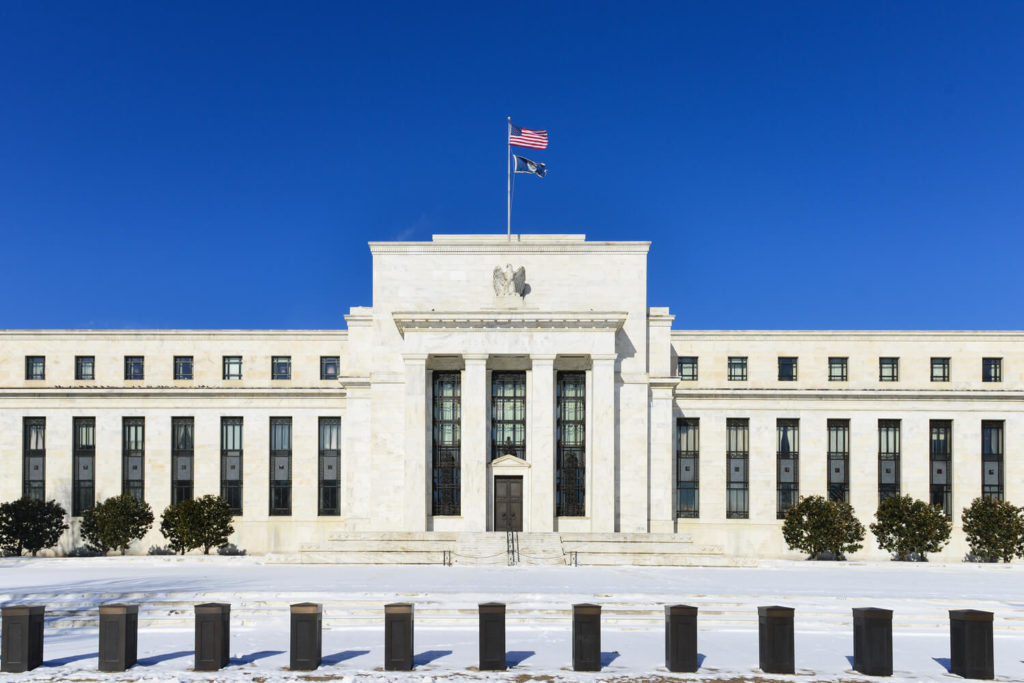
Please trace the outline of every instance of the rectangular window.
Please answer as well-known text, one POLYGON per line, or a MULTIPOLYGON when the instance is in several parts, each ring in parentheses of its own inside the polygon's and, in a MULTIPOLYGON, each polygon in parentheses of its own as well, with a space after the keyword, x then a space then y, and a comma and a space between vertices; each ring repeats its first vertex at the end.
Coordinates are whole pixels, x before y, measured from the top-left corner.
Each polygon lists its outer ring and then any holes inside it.
POLYGON ((38 500, 45 500, 46 419, 41 417, 25 417, 23 421, 23 487, 22 496, 38 500))
POLYGON ((94 380, 94 370, 95 362, 93 356, 75 356, 75 380, 94 380))
POLYGON ((950 358, 933 357, 931 360, 931 382, 950 382, 950 358))
POLYGON ((145 439, 144 418, 138 417, 124 417, 123 422, 122 465, 122 494, 126 493, 131 495, 139 501, 144 501, 144 450, 145 439))
POLYGON ((341 420, 337 417, 320 417, 319 422, 319 478, 318 515, 323 516, 335 516, 340 515, 340 438, 341 420))
POLYGON ((698 357, 690 356, 678 358, 678 373, 680 381, 698 381, 698 357))
POLYGON ((174 380, 193 380, 193 356, 174 356, 174 380))
POLYGON ((828 362, 828 375, 829 381, 848 381, 848 357, 829 357, 828 362))
POLYGON ((1001 370, 1002 364, 1002 358, 983 358, 983 382, 1001 382, 1001 378, 1002 374, 1001 370))
POLYGON ((901 451, 901 424, 900 420, 878 420, 878 470, 879 504, 888 498, 900 496, 901 491, 900 455, 901 451))
POLYGON ((435 371, 433 375, 432 510, 432 515, 461 515, 461 376, 459 372, 445 372, 435 371))
POLYGON ((242 467, 243 447, 243 419, 239 417, 221 417, 221 478, 220 495, 227 503, 233 515, 239 516, 243 514, 242 496, 243 484, 243 471, 242 467))
POLYGON ((778 357, 778 381, 797 381, 797 371, 798 359, 795 357, 778 357))
POLYGON ((140 356, 124 356, 124 380, 144 380, 144 357, 140 356))
POLYGON ((930 420, 930 459, 931 463, 930 480, 930 503, 942 508, 947 517, 952 518, 952 422, 948 420, 930 420))
POLYGON ((291 477, 292 443, 292 419, 288 417, 271 417, 270 425, 270 515, 282 515, 286 516, 291 514, 291 489, 292 481, 291 477))
POLYGON ((677 418, 677 439, 676 516, 680 518, 699 518, 699 418, 677 418))
POLYGON ((492 373, 491 423, 492 435, 491 460, 510 454, 525 460, 526 450, 526 421, 525 417, 526 395, 525 372, 496 372, 492 373))
POLYGON ((849 502, 849 476, 848 472, 849 460, 849 419, 829 419, 827 423, 829 441, 828 446, 828 491, 830 500, 849 502))
POLYGON ((272 357, 272 380, 291 380, 291 357, 281 356, 272 357))
POLYGON ((798 502, 799 494, 799 419, 777 419, 777 519, 783 519, 790 508, 798 502))
POLYGON ((982 421, 982 497, 1002 500, 1004 496, 1003 464, 1004 454, 1004 423, 1000 421, 987 421, 982 421))
POLYGON ((749 453, 749 418, 727 418, 727 518, 741 518, 745 519, 749 517, 749 475, 748 471, 749 453))
POLYGON ((238 356, 223 356, 223 380, 238 380, 242 379, 242 357, 238 356))
POLYGON ((45 380, 45 356, 26 356, 25 365, 25 380, 45 380))
POLYGON ((896 382, 899 378, 899 357, 879 357, 879 381, 886 382, 896 382))
POLYGON ((747 357, 728 357, 728 381, 747 381, 747 357))
POLYGON ((557 444, 556 481, 556 516, 585 516, 585 383, 585 372, 560 371, 557 375, 557 391, 556 432, 557 444))
POLYGON ((72 516, 80 516, 95 504, 95 418, 89 417, 75 417, 73 421, 73 469, 72 516))
POLYGON ((340 372, 340 366, 339 357, 335 356, 321 356, 320 361, 320 378, 323 380, 329 380, 338 379, 340 372))
POLYGON ((171 424, 172 438, 171 450, 172 456, 172 471, 171 504, 193 499, 194 432, 194 418, 188 417, 174 417, 171 424))

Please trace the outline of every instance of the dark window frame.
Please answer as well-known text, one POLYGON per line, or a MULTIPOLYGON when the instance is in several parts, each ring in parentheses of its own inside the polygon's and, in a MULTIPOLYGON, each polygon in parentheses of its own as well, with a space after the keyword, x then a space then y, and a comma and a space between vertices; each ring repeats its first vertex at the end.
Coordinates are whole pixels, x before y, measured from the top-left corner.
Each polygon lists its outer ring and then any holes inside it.
POLYGON ((680 518, 699 518, 699 473, 700 425, 699 418, 678 417, 676 423, 676 466, 675 517, 680 518))
POLYGON ((879 382, 899 382, 899 357, 879 357, 879 382), (887 376, 887 368, 891 371, 887 376))
POLYGON ((835 501, 849 502, 850 423, 850 419, 827 419, 828 440, 827 463, 827 476, 828 496, 830 500, 835 501))
POLYGON ((526 371, 493 371, 491 381, 491 461, 510 453, 521 459, 526 459, 527 449, 526 422, 526 371), (512 418, 508 417, 508 407, 512 410, 512 418), (506 438, 504 442, 498 441, 502 436, 506 438), (507 433, 511 429, 512 435, 507 433), (510 443, 514 437, 515 441, 510 443))
POLYGON ((982 359, 982 382, 1002 382, 1002 357, 986 357, 982 359))
POLYGON ((729 356, 727 362, 727 381, 748 381, 748 357, 744 356, 729 356))
POLYGON ((194 457, 195 425, 193 417, 171 417, 171 505, 186 500, 191 500, 194 496, 194 457), (187 472, 188 478, 182 478, 182 472, 187 472))
POLYGON ((579 371, 557 371, 556 379, 556 517, 583 517, 586 513, 586 373, 579 371))
POLYGON ((322 417, 318 418, 318 516, 340 516, 340 467, 341 445, 341 417, 322 417), (334 448, 325 448, 325 442, 333 442, 334 448), (333 477, 327 476, 333 472, 333 477), (332 430, 337 433, 331 435, 332 430))
POLYGON ((145 417, 122 417, 122 494, 130 494, 138 500, 144 502, 145 498, 145 417), (131 473, 134 457, 139 459, 139 477, 133 477, 131 473), (140 448, 132 448, 133 432, 135 427, 139 427, 139 438, 134 444, 140 448))
POLYGON ((95 484, 96 480, 95 471, 95 442, 96 430, 94 417, 73 417, 73 438, 72 481, 73 484, 71 516, 76 517, 80 516, 95 504, 95 484), (82 434, 84 429, 89 429, 90 444, 83 443, 82 434), (84 476, 88 472, 88 477, 84 476))
POLYGON ((269 454, 270 459, 269 478, 269 494, 268 507, 270 516, 290 516, 292 512, 292 492, 293 442, 292 417, 270 417, 269 424, 270 429, 269 454), (275 427, 281 431, 277 436, 285 435, 287 444, 275 438, 275 427), (278 473, 283 467, 285 471, 285 477, 278 473), (274 447, 284 445, 288 447, 274 447))
POLYGON ((144 367, 145 363, 144 356, 132 356, 124 355, 124 380, 129 381, 139 381, 144 380, 145 376, 144 367))
POLYGON ((45 368, 46 364, 46 356, 25 356, 25 379, 37 381, 45 380, 46 376, 45 368))
POLYGON ((891 497, 901 496, 901 419, 878 419, 878 504, 891 497), (887 467, 891 467, 892 471, 891 481, 886 481, 887 475, 883 470, 887 467))
POLYGON ((45 485, 46 471, 46 417, 23 417, 22 497, 45 501, 46 497, 45 485), (39 441, 33 438, 38 426, 39 441), (38 475, 33 474, 37 465, 39 469, 38 475))
POLYGON ((75 355, 75 379, 84 381, 95 380, 95 356, 75 355), (85 371, 88 366, 88 372, 85 371))
POLYGON ((220 480, 220 495, 228 504, 229 508, 234 516, 243 516, 244 452, 244 422, 242 417, 222 416, 220 427, 220 480), (233 463, 237 471, 237 478, 232 478, 229 473, 233 463), (237 427, 237 443, 230 443, 233 439, 237 427), (228 446, 238 446, 233 448, 228 446))
POLYGON ((951 359, 948 357, 931 357, 930 362, 930 382, 951 382, 951 359))
POLYGON ((778 381, 798 381, 798 357, 780 356, 778 359, 778 381))
POLYGON ((780 418, 776 420, 777 462, 776 480, 777 486, 777 519, 784 519, 788 510, 794 506, 799 500, 799 456, 800 420, 793 418, 780 418), (786 471, 787 463, 790 471, 786 471))
POLYGON ((981 434, 982 486, 981 493, 982 497, 1003 500, 1005 495, 1005 422, 1001 420, 983 420, 981 424, 981 434), (986 483, 991 476, 995 476, 995 483, 986 483))
POLYGON ((320 356, 320 380, 335 380, 339 378, 340 374, 340 356, 320 356), (329 373, 328 369, 333 362, 333 373, 329 373))
POLYGON ((272 356, 271 361, 271 380, 292 380, 292 365, 291 356, 272 356))
POLYGON ((431 515, 436 516, 453 516, 461 514, 461 373, 457 371, 432 371, 432 432, 431 515))
POLYGON ((173 374, 174 380, 194 380, 194 356, 174 356, 173 365, 173 374))
POLYGON ((929 420, 930 441, 929 448, 929 501, 934 505, 940 506, 948 518, 952 519, 953 508, 952 499, 953 471, 953 429, 952 420, 929 420))
POLYGON ((726 418, 726 480, 727 484, 726 515, 727 519, 749 519, 749 418, 726 418))
POLYGON ((828 357, 828 381, 848 381, 848 357, 828 357), (832 372, 837 369, 839 372, 832 372))
POLYGON ((677 358, 677 373, 680 381, 698 381, 699 373, 699 357, 695 356, 682 356, 677 358))
POLYGON ((222 380, 241 380, 243 377, 243 356, 222 356, 222 380), (237 363, 237 376, 234 376, 233 368, 229 373, 229 367, 234 367, 237 363))

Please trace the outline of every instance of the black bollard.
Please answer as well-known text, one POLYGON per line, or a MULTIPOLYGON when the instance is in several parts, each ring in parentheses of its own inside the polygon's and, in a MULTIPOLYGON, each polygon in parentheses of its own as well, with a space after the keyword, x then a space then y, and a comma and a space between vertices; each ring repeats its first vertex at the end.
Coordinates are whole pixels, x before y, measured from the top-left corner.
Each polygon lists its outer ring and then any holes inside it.
POLYGON ((593 604, 575 604, 573 608, 573 624, 572 645, 573 667, 574 671, 599 671, 601 667, 601 627, 600 622, 601 606, 593 604))
POLYGON ((762 606, 758 608, 759 622, 759 667, 764 673, 783 674, 795 674, 794 639, 794 608, 779 606, 762 606))
POLYGON ((0 644, 0 671, 14 673, 30 671, 41 665, 43 660, 43 625, 45 606, 25 606, 2 607, 2 636, 0 644))
POLYGON ((290 670, 310 671, 315 670, 320 666, 322 659, 322 605, 313 603, 298 603, 290 606, 290 670))
POLYGON ((137 663, 138 605, 101 605, 99 609, 99 642, 98 667, 101 672, 117 672, 124 671, 137 663))
POLYGON ((671 672, 685 672, 692 673, 698 670, 697 653, 697 621, 698 607, 684 605, 665 606, 665 666, 671 672))
POLYGON ((499 603, 484 603, 479 605, 479 669, 483 671, 503 671, 507 669, 506 654, 505 604, 499 603))
POLYGON ((413 605, 406 603, 395 603, 385 605, 385 670, 392 671, 409 671, 413 670, 414 624, 413 620, 414 612, 413 605))
POLYGON ((950 610, 950 648, 951 672, 964 678, 981 679, 994 679, 993 624, 993 612, 968 609, 966 610, 950 610))
POLYGON ((892 640, 892 610, 873 608, 852 608, 854 662, 853 669, 866 675, 877 676, 891 676, 893 671, 892 640))
POLYGON ((199 671, 217 671, 228 664, 230 648, 230 604, 222 603, 207 603, 195 605, 195 661, 194 670, 199 671))

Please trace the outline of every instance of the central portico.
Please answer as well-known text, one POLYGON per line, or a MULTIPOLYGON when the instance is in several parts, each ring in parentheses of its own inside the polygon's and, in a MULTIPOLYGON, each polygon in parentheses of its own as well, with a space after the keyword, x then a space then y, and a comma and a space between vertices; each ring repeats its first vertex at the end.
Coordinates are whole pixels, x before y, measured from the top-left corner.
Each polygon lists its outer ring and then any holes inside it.
MULTIPOLYGON (((578 532, 649 531, 652 508, 648 501, 650 372, 647 359, 646 242, 588 242, 583 235, 503 236, 435 236, 430 243, 373 243, 373 308, 354 308, 348 317, 351 356, 345 360, 351 373, 366 379, 361 390, 348 394, 346 444, 357 452, 349 467, 365 467, 365 489, 348 492, 354 515, 371 508, 377 512, 358 525, 398 531, 475 531, 578 532), (629 449, 629 468, 620 467, 623 444, 629 449), (368 428, 371 439, 358 433, 368 428)), ((662 531, 672 531, 671 505, 667 495, 660 511, 662 531)), ((671 476, 672 443, 663 444, 666 480, 671 476)), ((662 374, 671 375, 667 359, 662 374)))

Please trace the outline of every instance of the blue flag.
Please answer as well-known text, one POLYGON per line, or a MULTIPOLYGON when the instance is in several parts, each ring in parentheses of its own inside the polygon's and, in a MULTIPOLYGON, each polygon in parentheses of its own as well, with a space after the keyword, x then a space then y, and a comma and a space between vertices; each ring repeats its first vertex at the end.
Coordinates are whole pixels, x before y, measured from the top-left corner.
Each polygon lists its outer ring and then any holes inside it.
POLYGON ((546 164, 533 161, 518 155, 512 155, 515 161, 514 170, 515 173, 531 173, 541 177, 546 176, 546 164))

